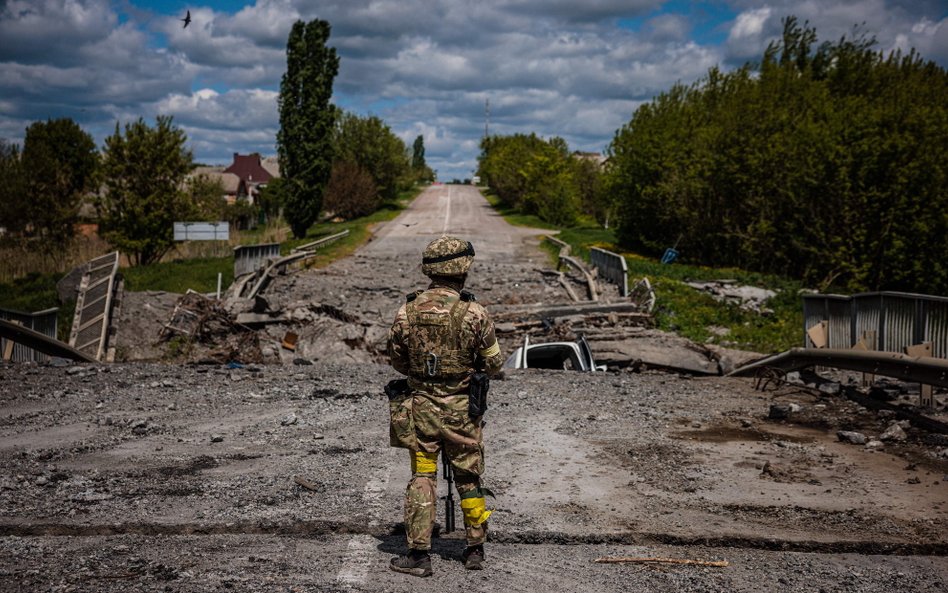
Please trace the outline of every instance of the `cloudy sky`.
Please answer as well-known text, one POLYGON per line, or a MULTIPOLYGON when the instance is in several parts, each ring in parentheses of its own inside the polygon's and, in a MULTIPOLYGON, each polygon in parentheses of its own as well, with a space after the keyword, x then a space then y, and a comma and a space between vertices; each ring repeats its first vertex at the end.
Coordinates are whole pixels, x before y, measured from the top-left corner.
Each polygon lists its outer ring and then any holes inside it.
POLYGON ((756 58, 781 29, 781 19, 790 13, 816 26, 820 39, 837 39, 858 24, 878 39, 879 50, 916 48, 926 57, 948 67, 948 2, 941 0, 777 0, 768 3, 740 0, 694 2, 641 0, 211 0, 0 0, 0 138, 20 143, 29 122, 71 116, 101 144, 117 123, 168 114, 186 131, 198 162, 228 164, 234 152, 275 154, 278 87, 285 68, 285 42, 294 20, 328 19, 341 64, 334 88, 336 104, 357 113, 379 115, 409 144, 422 133, 429 163, 443 180, 471 177, 485 125, 485 101, 490 103, 490 134, 522 132, 565 137, 573 150, 604 151, 617 128, 628 121, 636 107, 677 82, 692 82, 716 65, 727 69, 756 58), (189 9, 193 20, 187 29, 180 20, 189 9))

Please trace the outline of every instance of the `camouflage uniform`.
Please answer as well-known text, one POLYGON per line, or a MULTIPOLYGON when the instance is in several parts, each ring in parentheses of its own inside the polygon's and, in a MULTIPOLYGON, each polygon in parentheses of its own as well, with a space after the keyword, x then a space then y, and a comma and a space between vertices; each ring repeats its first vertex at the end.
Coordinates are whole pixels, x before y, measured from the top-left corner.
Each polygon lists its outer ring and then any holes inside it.
POLYGON ((436 511, 436 458, 442 447, 452 465, 464 515, 468 546, 480 545, 486 540, 486 520, 491 511, 485 511, 479 476, 484 472, 481 417, 471 418, 468 413, 468 393, 471 375, 480 362, 489 374, 498 371, 503 361, 489 315, 461 286, 474 254, 469 243, 443 237, 431 244, 425 253, 425 262, 438 258, 438 247, 454 258, 423 265, 423 271, 433 278, 429 289, 409 295, 408 302, 399 309, 389 335, 389 354, 393 368, 407 376, 411 393, 399 400, 392 400, 391 445, 411 450, 412 478, 406 490, 405 521, 409 550, 428 550, 436 511), (470 255, 458 256, 462 245, 471 250, 470 255))

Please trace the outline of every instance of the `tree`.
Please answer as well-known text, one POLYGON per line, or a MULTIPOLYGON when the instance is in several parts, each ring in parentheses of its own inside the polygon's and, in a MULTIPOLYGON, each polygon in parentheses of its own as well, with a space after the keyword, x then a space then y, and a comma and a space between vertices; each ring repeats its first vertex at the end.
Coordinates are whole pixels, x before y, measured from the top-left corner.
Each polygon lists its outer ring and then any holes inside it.
POLYGON ((407 148, 402 140, 379 118, 375 116, 362 117, 346 111, 339 119, 336 128, 335 136, 336 156, 338 160, 356 164, 372 176, 382 200, 394 200, 400 190, 412 184, 410 163, 407 148))
POLYGON ((948 71, 910 51, 906 56, 897 50, 886 56, 871 49, 875 41, 856 30, 853 38, 818 44, 815 30, 788 17, 780 40, 768 46, 758 66, 748 65, 725 74, 713 68, 704 79, 690 86, 678 85, 640 107, 612 141, 605 185, 620 209, 619 240, 626 247, 657 256, 681 236, 680 250, 687 260, 713 266, 724 265, 795 276, 824 290, 900 290, 943 294, 948 288, 948 166, 943 156, 948 150, 948 71))
POLYGON ((0 139, 0 177, 3 181, 0 185, 0 225, 10 234, 20 234, 25 228, 29 217, 24 206, 28 202, 26 186, 26 178, 23 170, 21 157, 18 145, 10 143, 5 139, 0 139))
POLYGON ((371 175, 356 163, 337 160, 333 165, 332 174, 327 189, 325 203, 325 209, 345 219, 350 219, 370 214, 378 208, 379 196, 375 183, 371 175))
POLYGON ((412 169, 416 171, 420 170, 426 167, 424 141, 423 135, 418 135, 413 144, 413 151, 411 165, 412 169))
POLYGON ((266 185, 260 188, 260 193, 256 201, 267 220, 275 219, 281 215, 285 201, 284 184, 285 180, 281 177, 274 177, 266 185))
POLYGON ((413 144, 411 165, 413 176, 415 181, 423 183, 430 183, 434 181, 436 177, 435 172, 426 164, 425 157, 425 151, 423 134, 416 137, 413 144))
POLYGON ((535 214, 545 221, 568 227, 576 222, 580 204, 580 190, 567 144, 563 138, 554 137, 547 141, 535 135, 516 134, 509 136, 496 136, 483 139, 481 144, 482 152, 479 158, 479 174, 488 184, 493 192, 507 205, 527 214, 535 214))
POLYGON ((277 136, 278 151, 283 179, 284 214, 295 237, 304 237, 310 226, 318 219, 326 186, 330 177, 333 158, 333 126, 336 116, 336 109, 331 103, 333 81, 338 72, 339 62, 335 49, 326 46, 330 35, 330 24, 325 21, 317 19, 307 22, 295 21, 287 41, 287 69, 281 81, 279 101, 280 129, 277 136))
POLYGON ((151 128, 140 118, 137 122, 125 125, 123 135, 117 122, 114 134, 106 138, 102 166, 105 190, 98 203, 102 236, 111 244, 130 257, 133 265, 145 265, 158 261, 173 245, 173 222, 181 220, 193 211, 193 205, 182 187, 184 179, 191 168, 193 155, 185 146, 187 138, 183 131, 173 125, 171 116, 158 116, 155 127, 151 128))
POLYGON ((191 178, 186 182, 189 201, 192 207, 192 216, 194 220, 216 221, 225 220, 227 206, 223 181, 218 177, 212 177, 204 173, 191 178))
POLYGON ((33 123, 26 130, 21 161, 27 184, 26 192, 22 196, 27 199, 21 205, 33 235, 41 239, 41 248, 53 252, 62 251, 74 236, 79 209, 84 195, 93 188, 98 160, 94 139, 70 118, 33 123))

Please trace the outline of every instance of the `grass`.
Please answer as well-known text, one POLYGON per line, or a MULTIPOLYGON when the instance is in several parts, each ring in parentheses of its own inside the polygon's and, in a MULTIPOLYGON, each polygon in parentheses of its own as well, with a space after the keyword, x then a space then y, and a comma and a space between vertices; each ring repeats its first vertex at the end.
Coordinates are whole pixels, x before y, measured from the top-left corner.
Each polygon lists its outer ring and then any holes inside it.
POLYGON ((551 230, 559 230, 559 228, 541 219, 535 215, 522 214, 515 209, 505 204, 494 194, 484 190, 482 193, 493 208, 509 223, 513 225, 518 226, 551 230))
POLYGON ((125 289, 134 292, 150 290, 183 293, 189 289, 203 293, 216 292, 218 275, 222 274, 222 287, 226 288, 233 280, 233 256, 218 258, 203 258, 162 262, 149 265, 124 268, 121 271, 125 279, 125 289))
MULTIPOLYGON (((190 289, 204 293, 216 292, 218 273, 222 274, 222 286, 226 289, 233 281, 233 256, 218 258, 205 258, 185 259, 137 267, 122 269, 126 279, 126 289, 133 291, 159 290, 182 293, 190 289)), ((421 188, 401 193, 396 201, 384 204, 379 210, 367 216, 337 223, 330 222, 318 223, 311 227, 304 238, 292 238, 281 242, 281 254, 286 255, 295 247, 347 230, 350 234, 319 249, 317 255, 305 261, 306 268, 321 268, 338 259, 350 255, 370 238, 372 225, 393 219, 420 193, 421 188)), ((240 244, 252 244, 254 240, 271 242, 282 233, 271 225, 256 233, 249 231, 241 231, 240 244)))
POLYGON ((281 245, 281 253, 287 254, 294 248, 307 243, 348 230, 350 234, 319 249, 316 256, 308 259, 304 264, 306 268, 322 268, 337 260, 351 255, 369 240, 372 234, 372 229, 376 224, 395 219, 421 192, 424 187, 417 187, 409 191, 401 192, 395 201, 385 203, 376 211, 369 215, 342 222, 328 222, 318 223, 310 228, 305 238, 288 240, 281 245))
MULTIPOLYGON (((522 215, 500 203, 496 196, 487 195, 488 202, 511 224, 558 230, 556 237, 570 245, 572 254, 588 260, 589 248, 598 247, 619 253, 625 257, 629 271, 629 285, 647 276, 656 294, 655 323, 659 329, 675 333, 698 343, 710 343, 740 349, 766 353, 782 351, 800 345, 803 322, 802 303, 799 292, 802 287, 799 281, 732 268, 713 268, 680 263, 662 264, 659 260, 623 250, 618 246, 614 230, 601 228, 588 221, 573 228, 559 228, 544 222, 533 216, 522 215), (723 279, 735 280, 738 284, 761 287, 777 291, 777 295, 763 305, 772 312, 766 315, 744 310, 735 305, 717 301, 708 294, 688 286, 685 281, 709 281, 723 279), (718 328, 726 328, 727 334, 718 336, 718 328)), ((551 242, 544 242, 543 246, 555 263, 559 248, 551 242)))
POLYGON ((62 274, 42 274, 32 273, 7 283, 0 284, 0 308, 27 313, 32 313, 55 307, 59 308, 57 316, 57 337, 62 341, 68 341, 75 310, 75 299, 60 305, 56 285, 62 274))

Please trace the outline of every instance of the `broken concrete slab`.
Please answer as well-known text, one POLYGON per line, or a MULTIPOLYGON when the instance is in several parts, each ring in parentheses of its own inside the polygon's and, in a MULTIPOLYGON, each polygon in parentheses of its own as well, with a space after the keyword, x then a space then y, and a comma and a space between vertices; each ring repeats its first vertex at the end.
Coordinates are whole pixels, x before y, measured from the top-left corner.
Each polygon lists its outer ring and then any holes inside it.
POLYGON ((598 340, 591 344, 596 361, 601 364, 624 367, 634 363, 652 368, 670 369, 705 375, 719 375, 719 367, 717 361, 710 359, 706 353, 698 348, 690 341, 670 334, 653 335, 620 341, 598 340))
POLYGON ((735 304, 743 309, 754 311, 760 313, 767 313, 770 311, 764 307, 764 302, 777 295, 776 291, 757 287, 742 285, 737 285, 732 281, 724 280, 705 282, 684 282, 689 286, 698 290, 709 293, 716 300, 735 304))

